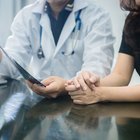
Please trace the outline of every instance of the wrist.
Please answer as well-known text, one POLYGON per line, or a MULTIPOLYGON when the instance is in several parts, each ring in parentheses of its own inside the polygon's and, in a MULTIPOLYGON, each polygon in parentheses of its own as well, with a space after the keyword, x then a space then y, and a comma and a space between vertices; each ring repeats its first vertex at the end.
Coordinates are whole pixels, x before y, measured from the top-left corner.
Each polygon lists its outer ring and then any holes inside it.
POLYGON ((105 87, 102 87, 98 86, 100 87, 95 87, 95 91, 97 95, 98 93, 99 98, 99 102, 103 102, 107 101, 107 98, 105 92, 105 87))

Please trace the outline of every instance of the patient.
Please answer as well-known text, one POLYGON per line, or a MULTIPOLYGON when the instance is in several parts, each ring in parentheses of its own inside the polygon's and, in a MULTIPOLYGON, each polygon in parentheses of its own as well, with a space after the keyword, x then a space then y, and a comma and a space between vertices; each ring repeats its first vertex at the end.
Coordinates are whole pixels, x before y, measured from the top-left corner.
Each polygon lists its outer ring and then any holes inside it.
POLYGON ((67 81, 66 86, 66 90, 69 91, 69 94, 73 100, 74 103, 79 104, 90 104, 100 102, 104 102, 108 101, 115 102, 139 102, 140 100, 140 84, 138 85, 132 86, 128 86, 128 85, 131 80, 131 78, 134 70, 135 68, 137 72, 140 76, 140 0, 121 0, 120 2, 122 8, 130 12, 127 17, 126 19, 124 28, 123 33, 122 42, 120 47, 118 56, 116 64, 111 74, 102 79, 99 78, 99 76, 94 74, 95 73, 84 71, 82 72, 71 80, 67 81))

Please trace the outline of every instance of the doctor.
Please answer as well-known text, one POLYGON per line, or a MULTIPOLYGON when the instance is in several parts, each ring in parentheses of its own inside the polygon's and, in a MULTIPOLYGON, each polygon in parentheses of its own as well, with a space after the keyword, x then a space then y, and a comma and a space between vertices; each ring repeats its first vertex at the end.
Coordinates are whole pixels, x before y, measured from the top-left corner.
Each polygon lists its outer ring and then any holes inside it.
MULTIPOLYGON (((71 78, 78 74, 80 71, 84 71, 88 70, 93 72, 101 76, 104 76, 110 73, 111 68, 113 59, 113 47, 114 39, 112 35, 111 23, 110 19, 109 14, 98 5, 92 0, 39 0, 34 3, 30 5, 25 7, 19 12, 15 18, 11 27, 12 35, 8 39, 5 48, 9 55, 18 61, 22 66, 26 68, 30 67, 32 71, 29 72, 35 77, 43 82, 47 87, 42 87, 35 84, 29 83, 30 88, 35 92, 43 96, 48 96, 55 97, 59 95, 62 91, 65 91, 65 85, 66 80, 71 78)), ((18 78, 19 74, 16 69, 11 67, 3 56, 2 54, 1 59, 0 72, 9 76, 13 78, 18 78)))

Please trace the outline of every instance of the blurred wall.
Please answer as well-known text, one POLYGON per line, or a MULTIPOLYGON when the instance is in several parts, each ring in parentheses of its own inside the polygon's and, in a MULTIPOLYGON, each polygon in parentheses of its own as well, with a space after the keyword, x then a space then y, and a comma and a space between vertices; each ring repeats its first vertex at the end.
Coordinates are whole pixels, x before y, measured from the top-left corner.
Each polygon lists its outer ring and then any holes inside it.
POLYGON ((10 33, 10 26, 14 17, 16 14, 23 6, 32 2, 36 0, 0 0, 0 19, 1 17, 0 24, 0 45, 4 46, 6 39, 10 33))
POLYGON ((114 46, 116 54, 115 52, 115 57, 117 54, 118 50, 120 46, 122 36, 122 32, 124 24, 124 23, 126 16, 126 12, 121 10, 119 1, 121 0, 96 0, 97 2, 98 3, 105 9, 109 12, 111 17, 113 30, 114 36, 116 37, 116 41, 114 46))

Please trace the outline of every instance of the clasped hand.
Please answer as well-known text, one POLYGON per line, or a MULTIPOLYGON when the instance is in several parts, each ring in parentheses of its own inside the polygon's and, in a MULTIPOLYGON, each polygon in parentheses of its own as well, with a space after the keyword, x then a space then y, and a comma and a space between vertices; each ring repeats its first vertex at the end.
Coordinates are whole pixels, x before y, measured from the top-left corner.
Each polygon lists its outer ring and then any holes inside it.
POLYGON ((100 94, 101 93, 97 90, 97 86, 98 88, 100 84, 100 80, 99 76, 98 76, 93 73, 88 72, 84 71, 82 72, 77 76, 72 79, 73 80, 68 80, 65 85, 66 90, 69 91, 69 94, 73 100, 74 103, 79 104, 89 104, 96 103, 101 101, 100 94))

